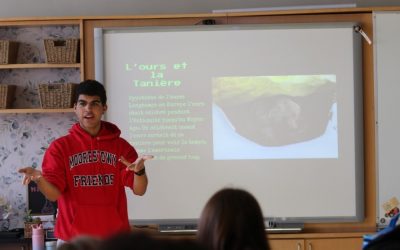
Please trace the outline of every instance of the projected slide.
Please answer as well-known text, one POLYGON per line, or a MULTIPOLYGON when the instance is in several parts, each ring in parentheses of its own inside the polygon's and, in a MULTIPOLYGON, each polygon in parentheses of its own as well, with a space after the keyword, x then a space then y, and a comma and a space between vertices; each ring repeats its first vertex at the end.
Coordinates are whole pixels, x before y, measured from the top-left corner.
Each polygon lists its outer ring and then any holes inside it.
POLYGON ((186 62, 169 65, 165 64, 141 64, 125 65, 126 74, 132 73, 131 88, 132 95, 128 95, 129 139, 143 152, 157 155, 157 159, 176 160, 194 160, 204 158, 219 160, 240 159, 337 158, 338 152, 336 102, 336 79, 334 75, 304 75, 237 77, 215 77, 197 87, 197 93, 203 94, 194 96, 181 90, 187 83, 179 77, 172 80, 166 79, 168 70, 183 74, 189 66, 186 62), (149 90, 155 94, 146 94, 149 90))
POLYGON ((338 152, 336 102, 336 77, 332 75, 317 75, 313 76, 273 76, 243 77, 222 77, 213 79, 213 118, 214 158, 219 159, 257 159, 280 158, 330 158, 337 157, 338 152))

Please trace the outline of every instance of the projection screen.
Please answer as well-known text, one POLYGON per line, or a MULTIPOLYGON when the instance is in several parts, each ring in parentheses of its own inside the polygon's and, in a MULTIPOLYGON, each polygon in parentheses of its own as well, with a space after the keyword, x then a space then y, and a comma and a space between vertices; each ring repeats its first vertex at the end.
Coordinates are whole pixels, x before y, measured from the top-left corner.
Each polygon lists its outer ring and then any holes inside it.
POLYGON ((108 95, 108 109, 105 119, 119 125, 123 136, 136 148, 139 154, 150 154, 156 157, 146 164, 149 181, 147 193, 140 198, 128 192, 129 214, 133 224, 152 224, 196 222, 205 203, 212 194, 223 187, 243 188, 254 194, 261 206, 266 219, 303 222, 358 221, 363 220, 363 136, 361 60, 361 38, 353 29, 354 23, 330 24, 250 25, 214 25, 183 27, 128 27, 95 29, 96 78, 105 84, 108 95))

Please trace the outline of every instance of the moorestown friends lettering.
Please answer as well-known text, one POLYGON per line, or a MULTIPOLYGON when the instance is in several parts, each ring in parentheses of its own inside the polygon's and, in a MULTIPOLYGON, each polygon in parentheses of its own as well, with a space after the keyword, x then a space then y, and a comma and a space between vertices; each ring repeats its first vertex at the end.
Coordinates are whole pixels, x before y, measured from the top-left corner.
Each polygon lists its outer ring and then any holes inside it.
POLYGON ((114 181, 114 174, 110 174, 106 175, 74 175, 73 178, 74 187, 87 187, 102 186, 106 186, 113 185, 114 181))
POLYGON ((105 151, 93 150, 91 151, 86 151, 79 153, 73 155, 69 157, 69 162, 70 168, 74 168, 75 167, 83 164, 94 163, 99 162, 103 164, 107 164, 116 167, 117 163, 117 157, 115 154, 105 151))

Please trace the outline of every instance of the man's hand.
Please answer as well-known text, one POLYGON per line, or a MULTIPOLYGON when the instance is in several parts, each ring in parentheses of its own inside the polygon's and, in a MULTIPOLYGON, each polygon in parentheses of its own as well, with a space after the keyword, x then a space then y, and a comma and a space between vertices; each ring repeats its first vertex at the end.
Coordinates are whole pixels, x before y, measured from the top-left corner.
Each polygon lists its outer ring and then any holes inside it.
POLYGON ((148 183, 147 175, 146 175, 144 162, 147 160, 154 158, 152 155, 142 155, 144 156, 140 156, 134 161, 136 162, 131 163, 127 161, 123 156, 118 160, 126 166, 126 171, 132 171, 136 174, 134 174, 134 179, 132 189, 133 189, 133 193, 137 195, 144 195, 147 189, 148 183))
POLYGON ((26 167, 18 170, 18 173, 23 173, 24 175, 22 183, 25 185, 27 185, 31 182, 29 181, 33 181, 37 182, 42 176, 42 172, 39 170, 35 169, 31 167, 26 167))
POLYGON ((140 156, 134 161, 136 162, 131 163, 128 161, 122 156, 121 157, 119 160, 121 162, 127 167, 126 170, 137 172, 141 171, 145 166, 144 167, 144 162, 147 160, 152 159, 155 157, 151 155, 142 155, 144 156, 140 156))

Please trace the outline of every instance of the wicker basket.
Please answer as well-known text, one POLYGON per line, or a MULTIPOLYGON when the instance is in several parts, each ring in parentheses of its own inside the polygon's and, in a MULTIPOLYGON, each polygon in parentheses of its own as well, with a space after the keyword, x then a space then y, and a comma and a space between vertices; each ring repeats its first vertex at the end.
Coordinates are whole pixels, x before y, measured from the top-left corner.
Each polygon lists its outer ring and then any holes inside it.
POLYGON ((79 60, 79 39, 53 40, 55 39, 44 39, 44 43, 46 54, 46 59, 47 63, 56 63, 60 64, 65 63, 65 64, 70 63, 77 63, 79 60))
POLYGON ((10 108, 15 98, 15 93, 16 87, 15 85, 1 84, 0 85, 0 109, 3 109, 10 108))
POLYGON ((73 105, 75 94, 75 89, 77 85, 76 83, 64 83, 66 84, 59 83, 54 84, 39 84, 39 95, 40 99, 41 107, 45 109, 60 108, 69 108, 73 107, 73 105))
POLYGON ((18 50, 19 44, 18 42, 5 40, 0 40, 0 64, 11 64, 16 63, 17 59, 18 50))

